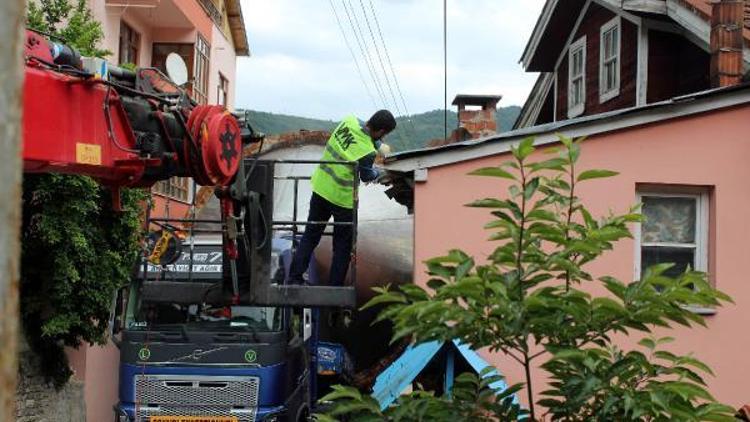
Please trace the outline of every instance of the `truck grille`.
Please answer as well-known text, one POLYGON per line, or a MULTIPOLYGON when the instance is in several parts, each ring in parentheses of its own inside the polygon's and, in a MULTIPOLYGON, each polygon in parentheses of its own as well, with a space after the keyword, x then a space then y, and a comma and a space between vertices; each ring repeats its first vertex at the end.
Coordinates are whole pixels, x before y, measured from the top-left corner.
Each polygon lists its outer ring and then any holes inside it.
POLYGON ((136 422, 148 422, 149 416, 235 416, 242 422, 253 422, 257 411, 260 382, 259 377, 214 377, 154 375, 137 375, 135 379, 136 411, 136 422))

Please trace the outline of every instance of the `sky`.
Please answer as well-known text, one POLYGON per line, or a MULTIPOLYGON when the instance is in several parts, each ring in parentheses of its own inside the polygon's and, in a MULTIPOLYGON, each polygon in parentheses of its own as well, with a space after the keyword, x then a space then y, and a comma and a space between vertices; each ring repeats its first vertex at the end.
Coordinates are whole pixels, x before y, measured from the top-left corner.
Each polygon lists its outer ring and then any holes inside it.
MULTIPOLYGON (((235 107, 278 113, 335 120, 352 113, 365 119, 378 108, 388 108, 397 115, 414 114, 444 108, 443 43, 443 2, 438 0, 241 0, 251 53, 250 57, 238 59, 235 107), (359 74, 336 19, 337 14, 364 78, 359 74), (361 37, 359 44, 348 17, 359 24, 361 37), (371 67, 367 66, 360 44, 368 46, 371 67), (369 5, 373 6, 386 48, 382 48, 378 28, 369 5), (371 68, 380 82, 381 97, 371 75, 371 68), (368 15, 372 37, 365 21, 363 7, 368 15), (395 74, 400 93, 392 76, 391 65, 395 74), (378 56, 373 43, 380 47, 378 56)), ((447 0, 447 29, 448 107, 456 94, 503 95, 499 106, 522 105, 535 82, 537 74, 525 72, 518 62, 545 0, 447 0)))

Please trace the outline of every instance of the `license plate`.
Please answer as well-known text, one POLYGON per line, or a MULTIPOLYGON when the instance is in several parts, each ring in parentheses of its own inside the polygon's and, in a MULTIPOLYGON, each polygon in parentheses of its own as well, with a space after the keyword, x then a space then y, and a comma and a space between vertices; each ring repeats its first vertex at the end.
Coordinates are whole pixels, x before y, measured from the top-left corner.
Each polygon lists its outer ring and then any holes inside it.
POLYGON ((229 417, 223 416, 219 417, 211 416, 152 416, 149 418, 149 422, 239 422, 238 418, 234 417, 229 417))

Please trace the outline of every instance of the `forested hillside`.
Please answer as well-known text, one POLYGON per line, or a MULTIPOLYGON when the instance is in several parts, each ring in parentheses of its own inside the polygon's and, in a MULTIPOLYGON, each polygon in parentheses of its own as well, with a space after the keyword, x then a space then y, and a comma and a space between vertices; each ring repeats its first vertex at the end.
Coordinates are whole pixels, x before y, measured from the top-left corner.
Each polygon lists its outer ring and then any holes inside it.
MULTIPOLYGON (((391 145, 393 152, 423 148, 430 140, 443 138, 444 128, 444 114, 442 110, 436 110, 418 114, 409 119, 403 117, 398 119, 398 126, 395 132, 386 137, 386 142, 391 145)), ((309 130, 330 130, 336 125, 335 121, 314 119, 294 116, 249 110, 250 121, 255 130, 270 134, 276 134, 304 129, 309 130)), ((497 120, 500 131, 510 130, 520 111, 520 106, 510 106, 497 109, 497 120)), ((457 126, 457 114, 453 111, 448 111, 448 134, 457 126)), ((358 116, 363 119, 368 116, 358 116)))

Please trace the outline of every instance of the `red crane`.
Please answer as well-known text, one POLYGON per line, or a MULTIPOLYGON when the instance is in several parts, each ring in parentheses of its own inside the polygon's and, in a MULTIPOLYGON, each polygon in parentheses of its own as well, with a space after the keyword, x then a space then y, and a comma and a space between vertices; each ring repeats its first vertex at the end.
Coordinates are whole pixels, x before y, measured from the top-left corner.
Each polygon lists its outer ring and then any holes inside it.
POLYGON ((121 187, 148 187, 159 181, 175 176, 193 177, 199 185, 221 187, 230 184, 241 162, 241 130, 237 119, 221 106, 196 105, 181 88, 155 68, 144 68, 133 71, 107 65, 103 60, 82 58, 71 48, 48 40, 38 33, 27 31, 25 49, 25 70, 23 123, 24 135, 23 151, 24 171, 32 173, 49 172, 88 175, 117 191, 121 187))
MULTIPOLYGON (((133 71, 110 65, 100 59, 82 58, 73 48, 49 40, 39 33, 28 30, 26 34, 23 121, 24 138, 23 145, 24 173, 60 173, 90 176, 112 189, 115 208, 120 208, 119 191, 121 187, 151 187, 155 182, 175 176, 192 177, 199 185, 214 187, 221 197, 223 227, 234 225, 234 203, 228 188, 241 168, 243 139, 248 142, 253 138, 248 126, 241 127, 237 119, 222 106, 197 104, 173 81, 156 68, 140 68, 133 71)), ((233 266, 238 257, 235 230, 224 230, 224 249, 233 266)), ((239 294, 235 284, 235 298, 239 294)))

